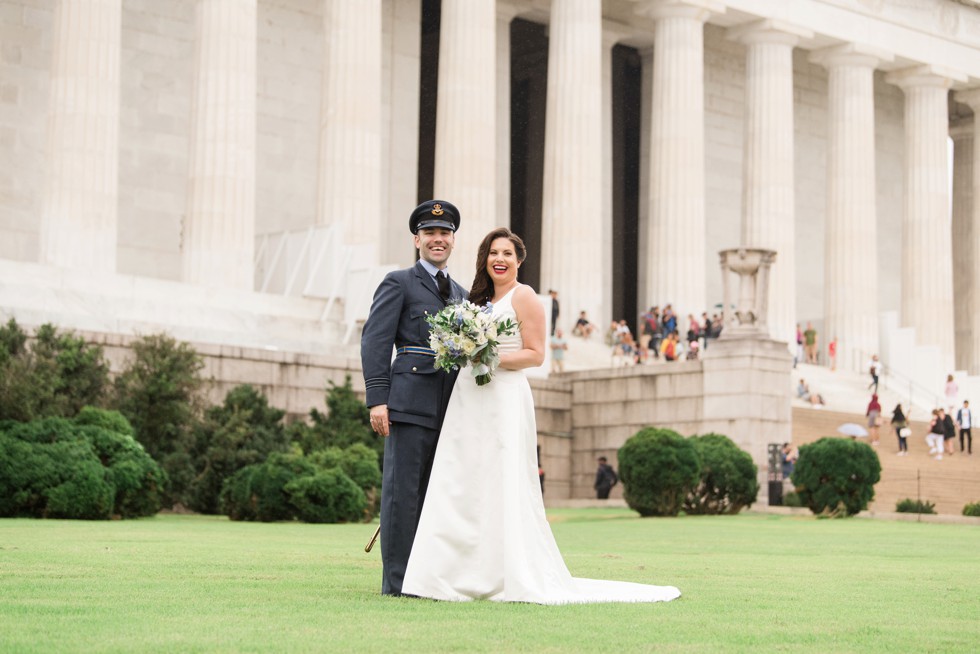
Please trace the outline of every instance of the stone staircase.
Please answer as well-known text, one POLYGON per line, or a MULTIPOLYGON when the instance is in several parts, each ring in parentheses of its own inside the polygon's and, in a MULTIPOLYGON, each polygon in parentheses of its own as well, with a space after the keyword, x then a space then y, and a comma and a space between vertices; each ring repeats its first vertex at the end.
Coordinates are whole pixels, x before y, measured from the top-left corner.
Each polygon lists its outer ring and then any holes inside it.
MULTIPOLYGON (((896 503, 905 498, 920 499, 935 503, 937 513, 960 515, 965 504, 980 501, 980 449, 972 456, 959 453, 957 440, 956 454, 937 460, 930 456, 924 438, 928 430, 928 421, 913 420, 911 425, 913 434, 908 440, 909 456, 897 456, 898 444, 894 431, 887 424, 881 427, 879 444, 876 449, 882 468, 881 479, 875 488, 875 499, 868 510, 888 512, 894 511, 896 503)), ((797 446, 814 441, 824 436, 842 437, 836 431, 837 426, 846 422, 867 423, 862 413, 828 410, 818 410, 794 406, 792 418, 792 442, 797 446)), ((886 410, 886 423, 891 411, 886 410)))

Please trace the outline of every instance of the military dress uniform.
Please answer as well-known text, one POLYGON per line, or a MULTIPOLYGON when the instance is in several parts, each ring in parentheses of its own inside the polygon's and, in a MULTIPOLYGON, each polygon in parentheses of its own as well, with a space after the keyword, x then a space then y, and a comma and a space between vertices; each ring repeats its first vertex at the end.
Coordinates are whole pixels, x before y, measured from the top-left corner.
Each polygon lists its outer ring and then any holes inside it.
MULTIPOLYGON (((439 433, 456 376, 434 368, 434 354, 429 346, 430 325, 425 320, 446 306, 436 282, 419 261, 413 267, 389 273, 378 287, 361 337, 361 355, 368 407, 387 404, 390 427, 384 450, 380 539, 383 567, 382 594, 399 595, 422 508, 439 433), (392 347, 397 353, 391 359, 392 347)), ((411 215, 410 226, 412 233, 427 227, 445 227, 455 231, 459 224, 459 212, 448 202, 435 200, 421 204, 411 215)), ((449 302, 463 300, 468 293, 458 284, 449 279, 449 302)))

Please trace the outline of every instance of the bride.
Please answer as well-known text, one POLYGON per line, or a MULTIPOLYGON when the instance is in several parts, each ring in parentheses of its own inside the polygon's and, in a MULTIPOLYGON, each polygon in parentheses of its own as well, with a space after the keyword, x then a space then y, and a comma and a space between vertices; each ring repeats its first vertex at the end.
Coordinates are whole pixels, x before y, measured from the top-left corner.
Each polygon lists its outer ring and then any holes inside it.
POLYGON ((491 301, 494 317, 519 320, 519 333, 499 338, 500 365, 489 384, 479 387, 468 370, 458 376, 438 442, 427 493, 402 588, 404 594, 443 600, 464 601, 475 599, 550 604, 602 602, 650 602, 671 600, 681 595, 677 588, 573 578, 564 563, 546 518, 536 464, 536 428, 531 391, 523 370, 542 364, 545 348, 545 314, 532 288, 517 282, 518 270, 527 253, 521 238, 505 228, 497 228, 484 237, 478 251, 476 277, 468 299, 481 306, 491 301))

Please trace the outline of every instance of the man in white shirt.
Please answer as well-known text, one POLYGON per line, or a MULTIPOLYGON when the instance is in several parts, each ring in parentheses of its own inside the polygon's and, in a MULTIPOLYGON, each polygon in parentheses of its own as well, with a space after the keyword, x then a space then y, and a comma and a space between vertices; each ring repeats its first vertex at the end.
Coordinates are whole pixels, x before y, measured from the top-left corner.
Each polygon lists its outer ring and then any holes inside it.
POLYGON ((964 399, 962 408, 957 411, 956 420, 960 430, 959 437, 961 453, 964 451, 964 439, 966 439, 966 451, 972 455, 972 413, 969 407, 969 401, 964 399))

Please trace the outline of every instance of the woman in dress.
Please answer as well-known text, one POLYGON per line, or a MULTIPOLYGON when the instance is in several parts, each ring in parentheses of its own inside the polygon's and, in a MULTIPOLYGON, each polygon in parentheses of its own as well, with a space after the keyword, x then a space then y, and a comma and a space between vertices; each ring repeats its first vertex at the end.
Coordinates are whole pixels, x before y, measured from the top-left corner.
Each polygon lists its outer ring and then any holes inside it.
POLYGON ((903 435, 903 430, 908 427, 908 421, 903 411, 901 404, 899 403, 894 408, 891 420, 891 424, 895 430, 899 445, 898 456, 904 456, 908 454, 907 437, 903 435))
POLYGON ((403 585, 404 594, 450 601, 481 599, 549 604, 604 602, 650 602, 671 600, 681 595, 677 588, 573 578, 564 563, 546 519, 536 460, 536 428, 532 395, 523 369, 541 365, 546 345, 544 312, 533 289, 516 281, 518 270, 527 253, 522 240, 504 227, 489 232, 479 247, 475 279, 469 299, 478 305, 492 303, 494 317, 514 319, 521 326, 516 334, 499 338, 500 364, 490 383, 480 387, 466 369, 459 375, 450 401, 434 459, 428 490, 403 585))
POLYGON ((867 424, 870 435, 870 442, 872 446, 877 447, 879 440, 879 429, 881 422, 882 407, 878 401, 878 394, 873 394, 866 411, 866 415, 869 420, 867 424))

